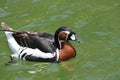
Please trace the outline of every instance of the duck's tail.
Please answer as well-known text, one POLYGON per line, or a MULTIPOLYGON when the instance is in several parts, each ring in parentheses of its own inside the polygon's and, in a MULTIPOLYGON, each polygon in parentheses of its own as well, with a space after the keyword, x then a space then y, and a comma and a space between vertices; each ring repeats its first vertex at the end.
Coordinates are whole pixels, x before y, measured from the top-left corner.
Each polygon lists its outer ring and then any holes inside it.
POLYGON ((17 43, 13 36, 12 37, 13 32, 9 31, 13 29, 9 27, 6 23, 2 22, 1 25, 2 27, 2 31, 3 29, 7 38, 8 44, 10 48, 13 52, 15 54, 17 54, 17 52, 21 46, 17 43))
POLYGON ((20 31, 14 30, 10 27, 4 22, 1 22, 2 29, 0 29, 0 31, 6 31, 16 33, 28 33, 30 32, 24 31, 20 31))
POLYGON ((5 22, 1 22, 2 30, 11 30, 13 29, 9 27, 5 22))

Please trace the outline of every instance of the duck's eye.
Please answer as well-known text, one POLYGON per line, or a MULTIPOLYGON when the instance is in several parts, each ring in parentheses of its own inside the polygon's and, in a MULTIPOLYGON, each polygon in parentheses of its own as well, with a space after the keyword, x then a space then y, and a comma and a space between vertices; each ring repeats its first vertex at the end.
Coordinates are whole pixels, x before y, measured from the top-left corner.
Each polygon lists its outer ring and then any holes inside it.
POLYGON ((76 39, 75 34, 73 34, 70 36, 71 40, 75 40, 76 39))

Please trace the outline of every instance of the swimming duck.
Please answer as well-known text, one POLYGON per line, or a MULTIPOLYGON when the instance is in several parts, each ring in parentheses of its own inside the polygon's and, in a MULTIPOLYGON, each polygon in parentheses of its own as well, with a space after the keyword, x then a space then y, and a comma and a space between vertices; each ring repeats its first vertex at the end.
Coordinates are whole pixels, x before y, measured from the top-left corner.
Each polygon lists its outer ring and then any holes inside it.
POLYGON ((65 26, 63 26, 57 29, 54 35, 48 33, 38 32, 21 31, 18 31, 14 30, 7 25, 6 23, 2 22, 1 25, 3 30, 1 31, 5 31, 5 34, 7 38, 8 44, 10 48, 14 54, 11 55, 11 59, 17 58, 30 61, 45 62, 59 62, 68 60, 75 57, 76 55, 76 51, 74 47, 70 44, 69 40, 75 41, 79 43, 80 42, 78 38, 75 36, 75 32, 72 31, 72 30, 65 26))

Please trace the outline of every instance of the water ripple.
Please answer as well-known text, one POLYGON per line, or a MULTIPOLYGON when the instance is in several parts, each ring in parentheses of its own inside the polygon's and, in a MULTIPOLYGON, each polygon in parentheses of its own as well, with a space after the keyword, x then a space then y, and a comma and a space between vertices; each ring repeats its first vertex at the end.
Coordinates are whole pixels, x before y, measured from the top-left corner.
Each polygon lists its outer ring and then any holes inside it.
POLYGON ((105 36, 113 33, 111 32, 92 32, 95 34, 99 36, 105 36))
POLYGON ((7 11, 3 11, 5 12, 0 13, 0 18, 2 18, 11 14, 11 13, 7 11))

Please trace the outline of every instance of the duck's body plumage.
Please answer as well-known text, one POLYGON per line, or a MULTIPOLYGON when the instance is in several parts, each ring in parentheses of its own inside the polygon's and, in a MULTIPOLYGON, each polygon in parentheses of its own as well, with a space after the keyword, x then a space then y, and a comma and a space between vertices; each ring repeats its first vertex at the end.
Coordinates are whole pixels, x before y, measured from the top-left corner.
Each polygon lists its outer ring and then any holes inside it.
POLYGON ((41 50, 42 51, 47 53, 48 52, 54 52, 55 51, 54 40, 54 36, 52 34, 44 33, 36 32, 33 32, 29 33, 14 33, 13 36, 18 43, 20 45, 26 47, 33 48, 33 49, 37 48, 41 50))
POLYGON ((56 62, 65 61, 70 59, 76 56, 76 51, 74 47, 70 44, 69 40, 71 40, 79 42, 79 41, 76 37, 74 32, 70 29, 64 26, 59 28, 60 29, 57 29, 54 35, 48 33, 34 32, 15 31, 11 30, 8 25, 4 24, 6 23, 1 23, 1 25, 6 34, 9 46, 13 52, 12 58, 18 58, 27 60, 31 61, 48 62, 56 62))

